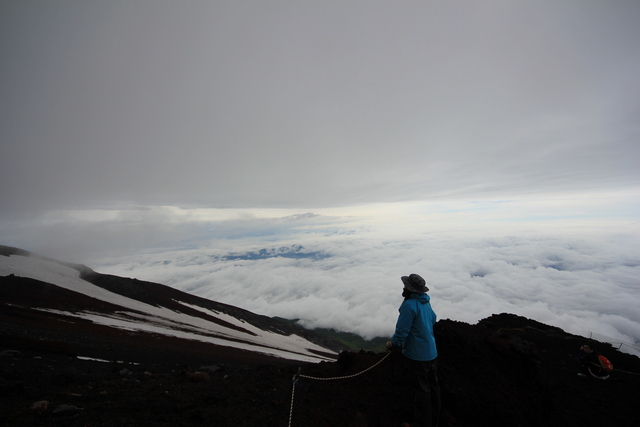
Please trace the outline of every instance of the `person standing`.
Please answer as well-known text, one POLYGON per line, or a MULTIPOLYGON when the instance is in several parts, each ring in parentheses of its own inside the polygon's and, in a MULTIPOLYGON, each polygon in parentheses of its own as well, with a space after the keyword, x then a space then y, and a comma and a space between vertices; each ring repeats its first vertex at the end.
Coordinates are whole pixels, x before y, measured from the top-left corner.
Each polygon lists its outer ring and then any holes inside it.
POLYGON ((441 402, 439 382, 437 376, 437 351, 433 328, 437 317, 431 306, 426 281, 418 274, 400 277, 404 285, 403 294, 404 300, 399 309, 399 314, 394 335, 386 345, 388 351, 400 347, 408 363, 414 390, 414 413, 415 421, 410 427, 436 427, 439 419, 441 402))

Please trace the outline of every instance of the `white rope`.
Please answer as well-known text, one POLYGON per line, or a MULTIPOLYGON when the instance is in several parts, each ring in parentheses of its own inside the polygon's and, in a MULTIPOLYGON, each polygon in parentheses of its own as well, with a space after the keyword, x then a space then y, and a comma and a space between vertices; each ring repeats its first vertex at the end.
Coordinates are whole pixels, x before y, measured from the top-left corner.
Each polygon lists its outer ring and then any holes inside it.
POLYGON ((378 365, 388 357, 391 353, 389 352, 380 360, 376 363, 370 367, 358 373, 352 375, 336 377, 323 378, 304 375, 300 374, 299 377, 311 379, 316 380, 336 380, 352 378, 360 375, 372 369, 378 365))
POLYGON ((291 427, 293 410, 294 400, 295 389, 299 372, 300 372, 300 367, 298 370, 298 374, 294 375, 293 378, 292 391, 290 408, 289 419, 289 427, 291 427))
POLYGON ((291 401, 289 419, 289 427, 291 427, 292 423, 292 419, 294 403, 294 398, 296 385, 299 378, 305 378, 309 379, 326 381, 329 380, 336 380, 352 378, 361 375, 377 366, 389 356, 392 352, 388 352, 385 356, 376 363, 368 368, 358 373, 346 376, 324 378, 311 376, 300 374, 301 368, 298 368, 298 373, 293 376, 291 401))

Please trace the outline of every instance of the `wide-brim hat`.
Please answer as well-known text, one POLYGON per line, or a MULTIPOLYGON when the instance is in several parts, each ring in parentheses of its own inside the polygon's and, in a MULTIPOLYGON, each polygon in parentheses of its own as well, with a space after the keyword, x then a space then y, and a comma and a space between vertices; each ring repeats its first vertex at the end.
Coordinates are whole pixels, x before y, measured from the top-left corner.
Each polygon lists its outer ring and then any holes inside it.
POLYGON ((410 292, 417 293, 425 293, 429 291, 429 289, 426 285, 426 281, 418 274, 411 274, 408 276, 402 276, 401 279, 404 284, 404 288, 410 292))

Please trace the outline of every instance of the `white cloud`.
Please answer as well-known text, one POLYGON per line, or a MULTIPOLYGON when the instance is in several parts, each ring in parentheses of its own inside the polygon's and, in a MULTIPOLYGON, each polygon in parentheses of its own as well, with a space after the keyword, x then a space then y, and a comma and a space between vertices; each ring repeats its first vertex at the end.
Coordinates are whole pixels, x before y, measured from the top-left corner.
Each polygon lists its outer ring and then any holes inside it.
POLYGON ((640 326, 636 307, 640 298, 639 261, 638 190, 615 193, 572 194, 561 200, 532 197, 504 200, 481 199, 474 201, 447 200, 334 208, 311 212, 290 210, 190 210, 171 207, 148 207, 119 211, 59 212, 3 230, 4 243, 68 261, 84 263, 99 271, 157 282, 266 315, 302 319, 306 326, 334 327, 370 336, 391 334, 401 297, 400 276, 415 272, 424 275, 432 289, 433 305, 439 316, 473 323, 496 312, 515 312, 583 335, 590 331, 631 341, 640 339, 633 326, 640 326))
MULTIPOLYGON (((293 228, 279 236, 257 234, 240 239, 215 240, 191 249, 154 252, 129 258, 113 260, 94 267, 99 271, 159 282, 208 298, 238 306, 261 314, 301 319, 306 326, 329 327, 355 332, 368 337, 392 334, 401 298, 401 276, 414 272, 424 275, 430 288, 434 307, 440 318, 449 318, 473 323, 494 313, 511 312, 564 328, 569 332, 585 335, 590 331, 640 343, 640 317, 636 308, 640 297, 638 245, 639 235, 637 228, 626 233, 574 230, 551 234, 530 230, 534 227, 531 222, 516 234, 511 226, 499 232, 499 227, 468 232, 471 224, 464 225, 463 231, 428 231, 429 227, 411 237, 404 235, 394 239, 373 224, 363 232, 358 221, 344 222, 339 218, 309 217, 299 222, 310 227, 293 228), (261 259, 238 259, 237 255, 300 244, 304 252, 322 255, 308 258, 269 257, 261 259), (310 226, 318 223, 346 231, 355 224, 352 233, 323 233, 310 226)), ((275 220, 260 223, 268 230, 283 220, 275 220)))

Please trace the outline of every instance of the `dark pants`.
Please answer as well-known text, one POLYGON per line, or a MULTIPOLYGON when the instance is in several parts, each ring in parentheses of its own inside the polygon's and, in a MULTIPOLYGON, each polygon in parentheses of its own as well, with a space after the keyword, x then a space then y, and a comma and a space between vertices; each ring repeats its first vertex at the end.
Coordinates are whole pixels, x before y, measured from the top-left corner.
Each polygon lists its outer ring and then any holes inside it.
POLYGON ((427 361, 419 361, 408 359, 409 363, 409 368, 414 388, 414 416, 415 418, 413 426, 418 427, 434 427, 438 425, 441 402, 440 388, 437 376, 437 360, 427 361))

